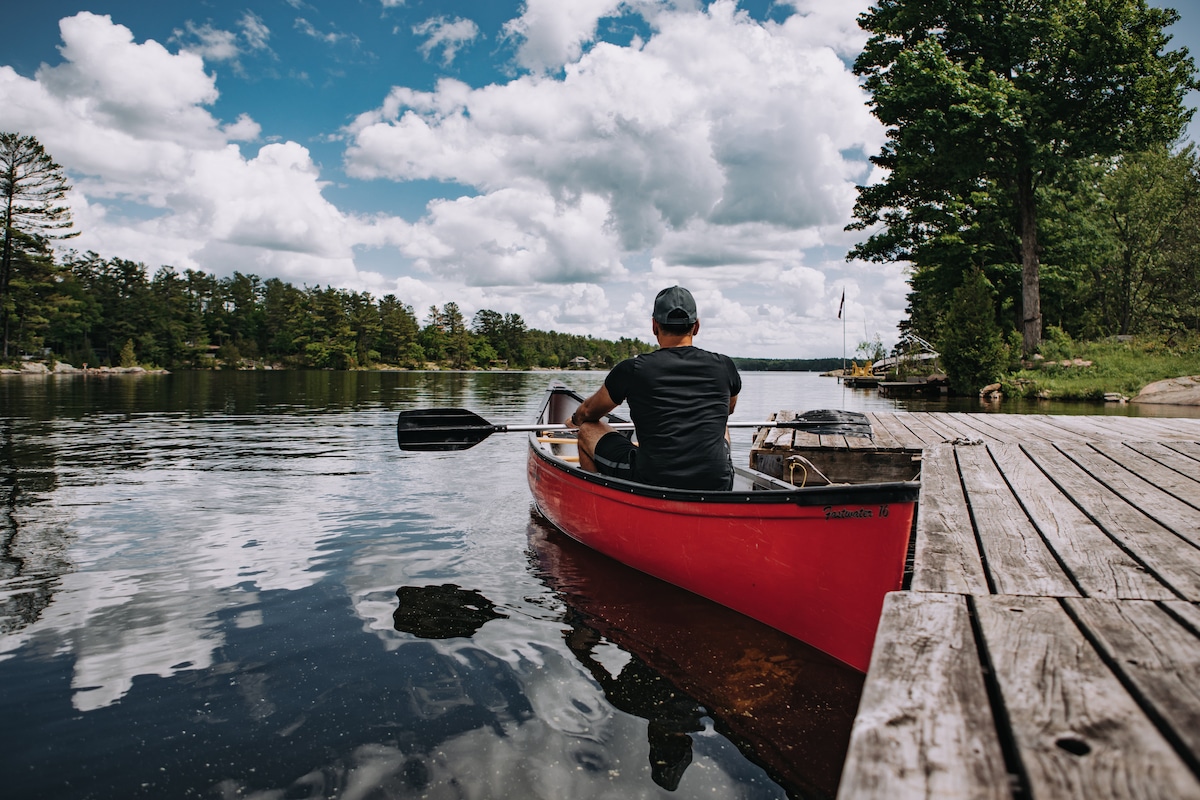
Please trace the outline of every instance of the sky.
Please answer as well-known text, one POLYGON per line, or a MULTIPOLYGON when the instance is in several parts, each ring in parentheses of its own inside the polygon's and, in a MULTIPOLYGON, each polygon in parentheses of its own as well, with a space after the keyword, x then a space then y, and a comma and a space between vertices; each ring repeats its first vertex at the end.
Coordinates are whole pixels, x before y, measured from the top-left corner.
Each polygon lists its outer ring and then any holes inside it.
MULTIPOLYGON (((867 38, 855 22, 870 0, 175 0, 39 0, 6 10, 6 44, 0 55, 0 129, 35 136, 68 172, 76 237, 66 247, 144 263, 151 274, 163 265, 227 276, 236 271, 294 283, 395 295, 425 320, 430 306, 455 302, 469 320, 480 309, 520 314, 530 328, 651 341, 649 314, 657 290, 677 283, 693 290, 701 316, 700 346, 741 357, 806 358, 852 355, 863 339, 895 343, 908 289, 903 266, 844 260, 861 234, 845 232, 859 185, 878 179, 868 161, 885 140, 850 66, 867 38)), ((1176 1, 1184 19, 1170 30, 1177 44, 1200 56, 1200 11, 1176 1)))

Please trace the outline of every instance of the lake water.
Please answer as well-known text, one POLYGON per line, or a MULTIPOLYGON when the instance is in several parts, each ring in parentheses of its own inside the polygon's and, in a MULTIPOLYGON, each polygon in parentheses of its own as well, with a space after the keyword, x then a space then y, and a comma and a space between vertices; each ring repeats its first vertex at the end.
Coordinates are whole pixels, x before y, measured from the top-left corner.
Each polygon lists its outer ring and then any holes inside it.
MULTIPOLYGON (((495 422, 530 422, 552 378, 588 394, 604 380, 601 373, 209 372, 170 375, 0 378, 0 762, 5 798, 396 798, 822 797, 834 794, 863 678, 781 634, 579 548, 531 514, 523 434, 499 434, 464 453, 400 453, 395 444, 395 412, 427 406, 466 406, 495 422)), ((903 405, 810 373, 747 373, 735 420, 756 421, 779 409, 888 410, 903 405)), ((746 463, 752 431, 735 429, 735 461, 746 463)))

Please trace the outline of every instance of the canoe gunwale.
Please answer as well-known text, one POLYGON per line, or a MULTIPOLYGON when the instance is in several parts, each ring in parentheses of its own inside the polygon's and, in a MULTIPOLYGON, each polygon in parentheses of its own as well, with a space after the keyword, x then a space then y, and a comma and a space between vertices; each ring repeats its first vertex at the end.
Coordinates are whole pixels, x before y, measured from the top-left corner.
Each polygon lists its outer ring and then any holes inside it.
MULTIPOLYGON (((791 489, 747 491, 690 490, 648 485, 585 471, 563 460, 545 452, 538 446, 536 434, 530 434, 530 453, 545 465, 564 473, 573 479, 648 499, 703 504, 733 504, 737 505, 758 504, 789 504, 805 506, 844 505, 880 503, 904 503, 918 501, 920 482, 895 482, 795 487, 791 489)), ((761 474, 745 468, 735 467, 735 471, 750 476, 761 474)))

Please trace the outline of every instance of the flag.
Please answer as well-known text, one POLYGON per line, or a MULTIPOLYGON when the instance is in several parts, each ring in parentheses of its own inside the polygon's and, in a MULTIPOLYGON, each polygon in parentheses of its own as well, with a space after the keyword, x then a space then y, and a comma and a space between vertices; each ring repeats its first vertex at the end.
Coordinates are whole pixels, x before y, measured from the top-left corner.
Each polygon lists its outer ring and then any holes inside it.
POLYGON ((837 316, 840 320, 844 309, 845 297, 845 292, 843 288, 843 290, 837 316))

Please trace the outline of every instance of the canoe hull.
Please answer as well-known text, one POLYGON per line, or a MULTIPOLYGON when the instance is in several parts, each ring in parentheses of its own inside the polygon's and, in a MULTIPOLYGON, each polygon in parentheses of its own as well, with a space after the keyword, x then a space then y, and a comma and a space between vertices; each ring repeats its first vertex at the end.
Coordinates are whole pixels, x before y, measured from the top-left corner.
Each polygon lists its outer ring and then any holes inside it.
POLYGON ((702 499, 665 491, 656 497, 631 490, 628 482, 594 478, 545 454, 531 442, 527 468, 529 483, 537 508, 546 519, 570 537, 625 564, 738 611, 793 636, 864 672, 867 668, 885 593, 901 589, 916 496, 915 485, 882 484, 877 487, 822 488, 818 491, 799 490, 781 501, 759 502, 754 495, 779 493, 718 493, 702 499))

